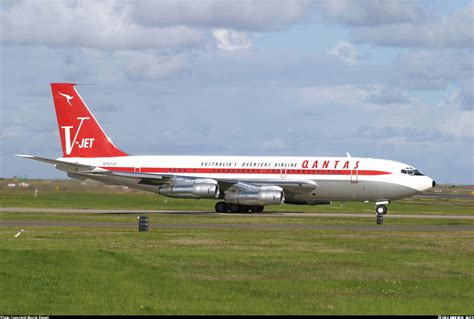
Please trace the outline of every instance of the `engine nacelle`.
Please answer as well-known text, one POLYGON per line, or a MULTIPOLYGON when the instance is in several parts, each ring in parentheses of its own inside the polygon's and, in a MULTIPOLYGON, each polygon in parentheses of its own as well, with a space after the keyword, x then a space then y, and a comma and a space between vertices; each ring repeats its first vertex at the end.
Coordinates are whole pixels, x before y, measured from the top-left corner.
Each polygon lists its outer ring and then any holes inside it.
POLYGON ((192 198, 196 199, 203 198, 218 198, 220 193, 218 184, 206 183, 197 183, 193 184, 183 184, 165 185, 158 187, 158 193, 164 196, 178 198, 192 198))
POLYGON ((229 203, 247 205, 262 205, 260 206, 268 205, 283 204, 285 200, 283 191, 279 190, 261 190, 256 192, 248 191, 237 191, 227 192, 225 196, 225 201, 229 203))

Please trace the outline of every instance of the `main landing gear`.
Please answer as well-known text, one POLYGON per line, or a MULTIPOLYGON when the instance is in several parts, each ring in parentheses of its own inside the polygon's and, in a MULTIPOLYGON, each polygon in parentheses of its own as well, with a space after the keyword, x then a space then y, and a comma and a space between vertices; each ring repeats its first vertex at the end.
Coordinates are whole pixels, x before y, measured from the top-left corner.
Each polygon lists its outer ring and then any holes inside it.
POLYGON ((258 213, 263 212, 264 208, 264 206, 254 205, 242 205, 223 202, 220 202, 216 203, 215 208, 216 212, 221 213, 231 212, 232 213, 240 213, 238 212, 245 213, 250 212, 254 213, 258 213))

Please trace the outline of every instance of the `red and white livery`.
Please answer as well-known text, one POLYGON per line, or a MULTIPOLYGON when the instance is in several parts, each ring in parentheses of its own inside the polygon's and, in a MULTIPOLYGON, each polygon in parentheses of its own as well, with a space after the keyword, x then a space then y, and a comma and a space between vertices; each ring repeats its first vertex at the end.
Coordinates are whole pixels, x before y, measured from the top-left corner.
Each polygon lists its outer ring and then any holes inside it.
POLYGON ((67 83, 52 83, 51 87, 57 118, 63 153, 62 158, 50 159, 27 155, 20 156, 53 164, 57 169, 67 172, 69 177, 81 180, 90 179, 109 184, 121 185, 158 193, 168 197, 199 199, 204 198, 219 200, 215 206, 216 212, 262 212, 265 205, 296 204, 305 204, 309 205, 326 204, 333 200, 344 201, 371 201, 376 203, 376 212, 382 214, 387 212, 386 204, 393 200, 412 196, 436 186, 434 180, 422 174, 413 166, 389 160, 366 158, 348 157, 284 157, 262 156, 257 157, 239 156, 131 156, 119 149, 105 133, 75 88, 75 84, 67 83))

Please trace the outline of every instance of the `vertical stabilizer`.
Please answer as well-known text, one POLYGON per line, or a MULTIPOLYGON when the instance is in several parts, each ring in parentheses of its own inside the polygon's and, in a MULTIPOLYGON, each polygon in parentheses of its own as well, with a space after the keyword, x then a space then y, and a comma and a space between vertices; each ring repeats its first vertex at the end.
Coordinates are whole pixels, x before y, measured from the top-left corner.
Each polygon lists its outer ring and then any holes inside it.
POLYGON ((63 157, 103 157, 126 156, 128 155, 116 147, 104 132, 74 87, 77 84, 67 83, 51 83, 52 92, 57 118, 63 153, 63 157))

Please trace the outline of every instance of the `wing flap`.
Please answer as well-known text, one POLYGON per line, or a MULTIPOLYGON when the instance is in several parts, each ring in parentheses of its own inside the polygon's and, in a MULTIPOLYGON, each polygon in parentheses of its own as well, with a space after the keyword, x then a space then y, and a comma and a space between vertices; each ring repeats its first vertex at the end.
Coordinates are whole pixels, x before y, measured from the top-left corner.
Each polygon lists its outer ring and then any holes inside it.
POLYGON ((166 175, 153 174, 149 174, 137 172, 123 172, 108 170, 104 172, 97 172, 92 174, 99 175, 110 175, 122 177, 138 179, 138 184, 149 185, 159 185, 168 182, 172 176, 166 175))

